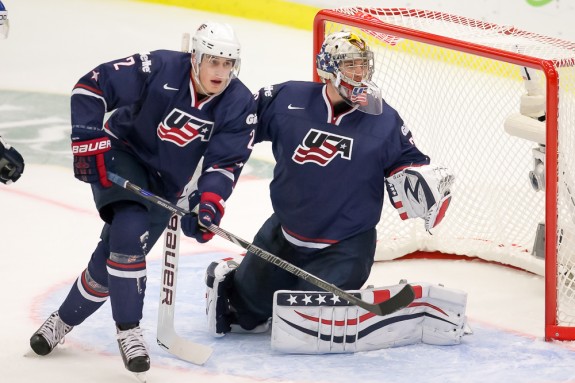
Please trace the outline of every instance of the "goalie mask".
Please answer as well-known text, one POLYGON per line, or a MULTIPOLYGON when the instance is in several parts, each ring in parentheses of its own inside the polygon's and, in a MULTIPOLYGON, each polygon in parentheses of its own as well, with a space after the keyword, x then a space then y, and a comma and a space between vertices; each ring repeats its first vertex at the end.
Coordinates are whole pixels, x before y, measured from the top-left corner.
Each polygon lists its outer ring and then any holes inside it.
POLYGON ((374 70, 374 55, 364 40, 355 34, 347 31, 340 31, 327 36, 316 59, 316 67, 318 75, 324 82, 330 81, 344 100, 351 106, 357 106, 360 111, 371 114, 382 114, 382 101, 380 89, 371 80, 374 70))
POLYGON ((6 39, 8 36, 9 28, 8 13, 5 7, 1 1, 0 2, 0 39, 6 39))
POLYGON ((223 92, 233 78, 239 76, 240 66, 240 44, 231 26, 227 24, 208 22, 201 25, 192 38, 192 72, 195 82, 203 93, 212 96, 223 92), (203 84, 200 78, 200 67, 205 66, 218 64, 220 60, 223 67, 216 71, 216 75, 224 82, 223 87, 216 92, 209 91, 207 84, 203 84))

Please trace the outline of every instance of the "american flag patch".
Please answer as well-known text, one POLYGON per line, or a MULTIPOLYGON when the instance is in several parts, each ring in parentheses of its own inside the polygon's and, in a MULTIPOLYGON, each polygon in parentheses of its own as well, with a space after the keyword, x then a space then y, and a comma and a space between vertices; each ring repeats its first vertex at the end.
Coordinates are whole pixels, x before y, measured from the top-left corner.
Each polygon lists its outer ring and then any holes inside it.
POLYGON ((361 105, 367 105, 367 87, 354 87, 352 91, 351 98, 350 97, 351 102, 360 104, 361 105))

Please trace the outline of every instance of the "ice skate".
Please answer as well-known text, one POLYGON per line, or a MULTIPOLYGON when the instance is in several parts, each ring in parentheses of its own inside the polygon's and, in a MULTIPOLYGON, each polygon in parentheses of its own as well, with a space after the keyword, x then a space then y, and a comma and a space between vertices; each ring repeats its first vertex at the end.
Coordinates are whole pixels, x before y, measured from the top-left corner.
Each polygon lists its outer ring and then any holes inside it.
POLYGON ((58 311, 54 311, 50 316, 43 324, 33 335, 30 339, 30 345, 33 351, 37 354, 43 356, 48 354, 56 347, 58 343, 63 344, 65 335, 71 331, 74 327, 68 325, 61 320, 58 311))
POLYGON ((117 341, 126 369, 134 373, 139 380, 145 381, 145 377, 142 373, 149 370, 150 366, 150 361, 148 351, 143 337, 141 328, 139 326, 126 330, 117 329, 117 341))

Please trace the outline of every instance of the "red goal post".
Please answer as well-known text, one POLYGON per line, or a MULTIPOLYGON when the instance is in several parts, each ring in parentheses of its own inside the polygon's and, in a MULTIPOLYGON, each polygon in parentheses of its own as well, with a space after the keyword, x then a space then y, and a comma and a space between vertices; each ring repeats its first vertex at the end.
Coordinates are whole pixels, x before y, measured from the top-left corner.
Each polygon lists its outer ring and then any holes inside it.
POLYGON ((369 44, 376 55, 374 81, 381 87, 384 100, 397 110, 413 133, 419 148, 432 158, 432 162, 446 165, 453 169, 456 178, 451 205, 443 222, 429 236, 420 220, 401 221, 387 201, 378 228, 377 260, 389 260, 416 254, 474 257, 515 267, 545 276, 545 340, 575 340, 575 43, 528 32, 509 26, 499 25, 434 11, 393 8, 347 7, 321 10, 315 17, 313 32, 314 81, 319 81, 315 69, 315 58, 326 34, 344 29, 360 34, 369 44), (521 98, 526 92, 526 83, 521 75, 521 68, 529 68, 530 84, 541 90, 545 101, 545 123, 530 118, 536 132, 522 131, 525 118, 519 115, 521 98), (544 151, 545 190, 537 191, 531 186, 530 172, 534 170, 534 150, 544 151), (544 258, 533 255, 539 224, 544 224, 545 241, 544 258), (520 124, 519 130, 507 129, 508 122, 520 124))

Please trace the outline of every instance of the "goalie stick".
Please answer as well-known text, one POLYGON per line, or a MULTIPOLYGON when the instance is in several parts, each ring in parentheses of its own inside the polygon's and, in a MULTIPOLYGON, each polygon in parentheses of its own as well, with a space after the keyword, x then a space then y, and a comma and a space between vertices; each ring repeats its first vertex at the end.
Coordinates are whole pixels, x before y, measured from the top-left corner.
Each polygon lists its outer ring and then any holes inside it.
MULTIPOLYGON (((341 298, 368 311, 377 315, 383 316, 391 314, 407 306, 414 300, 415 296, 414 292, 411 286, 407 284, 396 294, 385 301, 378 303, 369 303, 323 280, 288 262, 213 224, 208 227, 208 229, 219 236, 253 253, 257 256, 285 270, 310 283, 336 295, 341 298)), ((117 185, 131 191, 145 199, 172 212, 174 214, 182 216, 190 212, 150 192, 145 190, 116 174, 107 172, 108 179, 117 185)))

